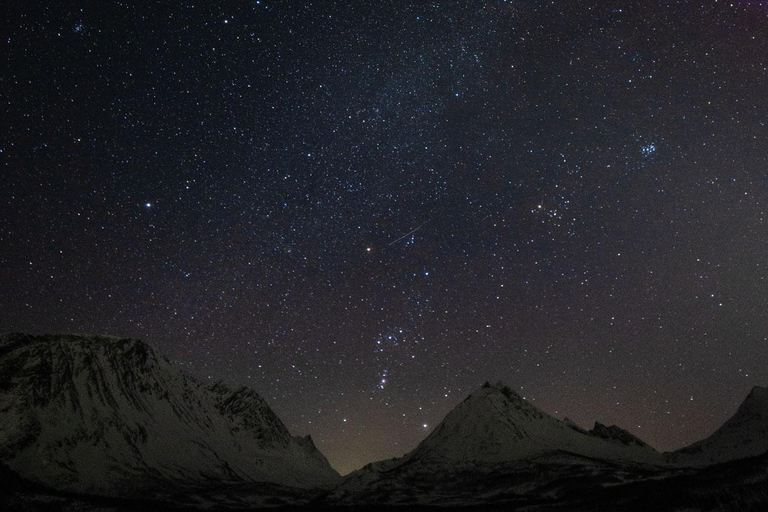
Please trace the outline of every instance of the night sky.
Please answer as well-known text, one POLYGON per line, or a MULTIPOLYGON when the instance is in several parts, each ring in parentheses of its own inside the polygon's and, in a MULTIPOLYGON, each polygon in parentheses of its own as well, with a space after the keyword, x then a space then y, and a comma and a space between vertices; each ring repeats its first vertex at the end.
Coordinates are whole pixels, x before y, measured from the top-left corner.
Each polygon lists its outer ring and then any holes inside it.
POLYGON ((709 434, 733 413, 752 386, 768 383, 768 3, 757 1, 337 1, 259 0, 247 2, 12 2, 1 14, 0 129, 0 331, 101 333, 143 338, 192 375, 250 385, 264 396, 294 434, 310 434, 340 473, 411 450, 461 399, 487 381, 501 380, 549 413, 589 427, 595 421, 620 424, 661 450, 675 449, 709 434))

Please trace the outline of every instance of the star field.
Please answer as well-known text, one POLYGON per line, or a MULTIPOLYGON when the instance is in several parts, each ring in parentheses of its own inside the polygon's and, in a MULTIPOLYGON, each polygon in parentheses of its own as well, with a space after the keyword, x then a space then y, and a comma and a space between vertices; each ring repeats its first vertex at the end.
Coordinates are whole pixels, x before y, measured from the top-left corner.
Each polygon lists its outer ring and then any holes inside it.
POLYGON ((309 434, 341 473, 411 450, 451 408, 485 381, 502 380, 547 412, 587 426, 595 421, 620 424, 659 449, 674 449, 708 435, 732 414, 752 386, 768 384, 768 13, 764 2, 476 0, 472 2, 260 1, 207 4, 96 2, 15 6, 3 12, 0 154, 3 213, 0 217, 0 331, 101 333, 144 338, 183 369, 201 378, 248 384, 264 396, 294 434, 309 434))

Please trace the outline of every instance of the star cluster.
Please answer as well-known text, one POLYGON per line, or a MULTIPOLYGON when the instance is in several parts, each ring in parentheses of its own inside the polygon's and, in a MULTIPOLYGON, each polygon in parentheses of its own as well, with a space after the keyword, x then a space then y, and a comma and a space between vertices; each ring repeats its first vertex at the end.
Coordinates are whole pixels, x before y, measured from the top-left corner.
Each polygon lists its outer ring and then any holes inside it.
POLYGON ((492 0, 457 2, 258 1, 204 4, 92 2, 8 8, 2 47, 0 159, 2 178, 0 331, 107 333, 146 339, 183 369, 200 377, 248 384, 265 396, 294 434, 310 434, 341 473, 413 448, 447 411, 486 380, 503 380, 551 414, 588 425, 594 420, 622 425, 660 449, 674 449, 707 435, 732 414, 751 386, 768 384, 768 170, 768 15, 761 2, 492 0))

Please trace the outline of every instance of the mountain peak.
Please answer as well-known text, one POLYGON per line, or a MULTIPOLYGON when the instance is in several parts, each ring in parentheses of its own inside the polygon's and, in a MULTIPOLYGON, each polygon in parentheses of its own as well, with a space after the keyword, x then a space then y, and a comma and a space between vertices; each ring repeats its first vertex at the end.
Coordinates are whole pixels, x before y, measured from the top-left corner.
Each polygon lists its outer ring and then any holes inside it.
POLYGON ((476 394, 484 395, 490 393, 498 393, 502 395, 507 399, 513 401, 524 400, 524 398, 514 391, 507 385, 501 381, 497 381, 494 385, 486 381, 478 391, 469 395, 467 398, 471 397, 476 394))
POLYGON ((181 372, 141 340, 103 336, 70 334, 37 336, 16 333, 0 336, 0 409, 4 412, 0 428, 0 461, 25 478, 54 488, 84 493, 132 495, 182 486, 191 488, 256 482, 300 489, 333 485, 340 478, 313 444, 291 436, 286 427, 258 394, 250 388, 219 383, 207 385, 181 372))
POLYGON ((544 454, 560 453, 564 452, 594 458, 617 459, 638 457, 643 460, 654 461, 659 455, 644 443, 619 427, 606 427, 596 424, 596 431, 588 432, 553 417, 541 410, 502 382, 492 384, 487 382, 453 409, 435 429, 417 448, 409 457, 421 460, 435 460, 502 462, 532 459, 544 454))

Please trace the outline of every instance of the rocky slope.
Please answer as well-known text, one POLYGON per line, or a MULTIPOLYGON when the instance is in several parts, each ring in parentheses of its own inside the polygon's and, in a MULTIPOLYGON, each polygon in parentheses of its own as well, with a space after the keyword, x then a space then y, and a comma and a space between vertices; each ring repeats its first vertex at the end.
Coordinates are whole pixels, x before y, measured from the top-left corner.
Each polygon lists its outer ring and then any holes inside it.
MULTIPOLYGON (((235 388, 222 383, 206 385, 182 373, 140 340, 88 335, 56 335, 36 336, 13 334, 0 336, 0 462, 22 478, 51 488, 85 494, 127 497, 182 494, 229 486, 269 486, 271 494, 306 494, 309 489, 332 487, 341 479, 309 438, 294 438, 257 392, 243 387, 235 388)), ((251 503, 258 504, 258 496, 252 496, 251 503)))

